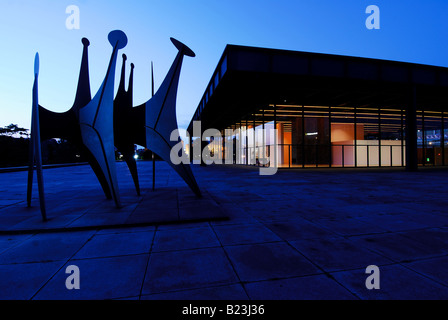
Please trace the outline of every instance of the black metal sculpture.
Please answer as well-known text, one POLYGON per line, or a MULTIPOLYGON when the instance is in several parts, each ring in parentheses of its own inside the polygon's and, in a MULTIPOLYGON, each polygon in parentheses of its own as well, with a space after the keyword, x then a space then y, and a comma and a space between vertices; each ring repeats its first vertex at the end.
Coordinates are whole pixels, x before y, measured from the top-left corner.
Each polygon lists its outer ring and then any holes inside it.
MULTIPOLYGON (((178 129, 176 114, 176 101, 178 84, 182 62, 184 55, 192 57, 195 57, 195 53, 185 45, 174 38, 170 38, 172 42, 179 51, 171 67, 162 84, 153 97, 144 104, 135 108, 141 114, 143 108, 145 117, 145 125, 144 123, 146 143, 147 148, 154 152, 171 165, 171 166, 183 179, 197 196, 201 196, 201 192, 194 177, 189 164, 181 163, 177 165, 173 164, 170 158, 170 150, 179 142, 171 140, 173 131, 178 129)), ((179 136, 176 140, 180 140, 179 136)), ((182 148, 181 152, 184 152, 182 148)))
MULTIPOLYGON (((115 159, 113 135, 113 103, 115 68, 118 50, 126 46, 127 42, 127 37, 122 31, 116 30, 109 33, 108 39, 113 49, 106 75, 102 84, 93 99, 91 97, 88 64, 88 50, 89 42, 87 38, 82 38, 83 52, 78 84, 75 100, 73 105, 68 111, 61 113, 52 112, 39 105, 37 109, 37 79, 35 83, 31 133, 31 152, 30 159, 37 159, 37 168, 41 167, 40 146, 40 141, 56 137, 71 141, 87 158, 102 187, 107 198, 113 198, 117 206, 120 207, 120 201, 115 170, 115 159)), ((28 183, 28 207, 31 203, 32 177, 33 166, 30 165, 28 183)), ((39 188, 42 192, 40 196, 41 208, 44 200, 43 196, 43 184, 42 179, 39 180, 39 168, 38 170, 38 180, 39 188)), ((45 216, 45 207, 41 212, 45 216)))
POLYGON ((145 147, 158 155, 172 166, 174 170, 178 173, 189 186, 196 195, 201 196, 200 190, 189 165, 183 163, 176 165, 171 162, 170 155, 171 148, 178 142, 170 139, 172 132, 178 129, 176 117, 176 102, 178 83, 184 54, 191 57, 195 56, 194 52, 185 45, 172 37, 171 40, 179 51, 169 71, 157 92, 145 103, 135 107, 129 107, 132 103, 132 68, 130 78, 129 89, 125 93, 124 86, 125 57, 124 55, 121 79, 121 83, 114 106, 116 116, 115 121, 116 143, 117 149, 121 152, 129 167, 139 194, 139 189, 135 161, 131 154, 131 148, 133 156, 133 149, 134 143, 145 147))
POLYGON ((115 146, 122 155, 131 173, 138 195, 140 195, 140 189, 136 162, 134 156, 134 134, 135 136, 134 129, 135 125, 132 120, 133 92, 133 74, 134 66, 131 62, 131 69, 129 78, 128 89, 126 92, 125 87, 125 67, 127 58, 125 54, 123 54, 123 59, 120 82, 114 102, 113 116, 114 120, 114 134, 115 146))
POLYGON ((196 195, 202 196, 188 163, 175 165, 170 161, 170 150, 177 142, 170 139, 172 131, 178 129, 176 117, 176 97, 183 55, 194 57, 195 55, 187 46, 172 38, 170 39, 179 51, 170 69, 156 95, 152 87, 152 96, 146 103, 133 108, 133 71, 134 67, 132 63, 127 92, 125 88, 125 73, 126 55, 123 55, 123 60, 120 83, 116 97, 113 97, 115 72, 118 51, 127 45, 127 37, 122 31, 116 30, 109 33, 108 39, 113 48, 108 68, 103 82, 93 99, 91 97, 88 62, 88 39, 82 38, 83 52, 77 90, 74 104, 68 111, 61 113, 51 112, 38 104, 38 79, 39 59, 37 53, 35 60, 35 77, 33 89, 33 103, 30 148, 30 163, 28 177, 27 204, 31 206, 31 196, 34 165, 36 167, 38 180, 40 204, 43 220, 46 220, 46 214, 42 172, 41 141, 55 137, 62 138, 71 141, 87 159, 98 179, 107 198, 113 198, 117 207, 121 207, 115 165, 115 147, 121 152, 130 170, 138 195, 140 191, 136 162, 134 158, 134 144, 145 146, 170 164, 189 186, 196 195))
POLYGON ((28 180, 27 191, 27 203, 29 207, 31 205, 32 187, 34 165, 36 167, 40 205, 40 207, 43 221, 47 220, 45 203, 43 179, 42 168, 41 141, 39 126, 39 116, 38 93, 39 54, 36 52, 34 64, 34 80, 32 98, 32 118, 30 139, 28 180))

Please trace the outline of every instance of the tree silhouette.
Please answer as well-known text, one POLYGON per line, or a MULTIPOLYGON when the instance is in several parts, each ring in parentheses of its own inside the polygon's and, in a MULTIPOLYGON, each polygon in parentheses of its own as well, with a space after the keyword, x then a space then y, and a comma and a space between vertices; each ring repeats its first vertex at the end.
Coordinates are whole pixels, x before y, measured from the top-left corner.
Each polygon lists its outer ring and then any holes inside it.
POLYGON ((0 127, 0 135, 12 137, 15 136, 28 138, 29 136, 28 129, 22 128, 21 128, 16 124, 11 124, 9 125, 4 127, 0 127))

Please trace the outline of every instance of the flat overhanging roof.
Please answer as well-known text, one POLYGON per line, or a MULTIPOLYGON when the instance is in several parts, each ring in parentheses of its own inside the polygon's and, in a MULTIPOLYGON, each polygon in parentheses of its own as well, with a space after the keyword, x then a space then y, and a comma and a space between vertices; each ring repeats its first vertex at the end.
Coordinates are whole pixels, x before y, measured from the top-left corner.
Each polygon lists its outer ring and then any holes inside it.
MULTIPOLYGON (((417 110, 448 111, 448 68, 401 62, 345 56, 294 51, 227 45, 191 121, 201 120, 204 127, 223 129, 260 109, 272 105, 299 105, 345 107, 405 109, 412 99, 412 87, 416 89, 417 110)), ((189 127, 191 131, 192 121, 189 127)))

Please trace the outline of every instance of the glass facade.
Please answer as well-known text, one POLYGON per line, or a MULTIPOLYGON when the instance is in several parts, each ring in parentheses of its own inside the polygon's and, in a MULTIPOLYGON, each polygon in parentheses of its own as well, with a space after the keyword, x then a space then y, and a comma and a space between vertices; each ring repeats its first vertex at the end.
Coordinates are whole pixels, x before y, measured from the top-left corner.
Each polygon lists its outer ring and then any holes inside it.
MULTIPOLYGON (((225 140, 220 138, 209 145, 223 162, 247 165, 274 165, 268 161, 270 156, 274 154, 279 167, 303 168, 312 167, 397 167, 406 165, 406 139, 405 132, 406 118, 404 109, 340 106, 311 106, 282 104, 284 105, 270 105, 260 109, 229 127, 233 133, 228 139, 232 144, 232 152, 226 151, 225 140), (277 129, 277 137, 273 135, 273 128, 277 129), (275 137, 278 145, 274 147, 275 137)), ((419 166, 439 166, 448 164, 448 119, 444 113, 432 111, 417 111, 417 131, 418 160, 419 166)))

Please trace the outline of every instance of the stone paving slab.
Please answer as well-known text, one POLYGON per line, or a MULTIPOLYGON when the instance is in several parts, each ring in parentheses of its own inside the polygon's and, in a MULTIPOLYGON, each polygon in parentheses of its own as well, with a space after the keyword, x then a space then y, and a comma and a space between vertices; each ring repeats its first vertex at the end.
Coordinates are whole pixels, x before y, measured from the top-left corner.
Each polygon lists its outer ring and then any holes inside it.
POLYGON ((416 261, 403 264, 407 267, 417 272, 422 275, 434 280, 448 287, 448 272, 445 271, 448 270, 448 256, 443 256, 445 257, 441 257, 425 260, 416 261))
POLYGON ((24 240, 10 249, 3 252, 0 256, 0 264, 25 263, 40 262, 64 260, 76 253, 92 236, 94 232, 92 231, 81 231, 83 232, 61 233, 53 233, 49 234, 45 233, 40 234, 36 234, 24 240))
POLYGON ((361 269, 341 272, 331 274, 336 280, 349 290, 355 294, 361 299, 378 300, 444 300, 448 299, 448 288, 407 268, 400 265, 382 266, 380 274, 382 278, 380 289, 366 290, 364 282, 366 278, 365 269, 361 269))
POLYGON ((104 234, 95 234, 73 257, 73 259, 84 259, 91 258, 110 257, 128 255, 144 254, 150 251, 152 238, 154 237, 154 231, 146 231, 148 232, 130 233, 104 234))
POLYGON ((221 242, 225 246, 231 245, 246 244, 250 244, 270 242, 277 242, 283 240, 266 227, 261 224, 242 224, 240 225, 217 225, 214 229, 221 242))
POLYGON ((0 299, 78 299, 171 300, 326 299, 448 299, 448 218, 446 186, 448 169, 426 169, 413 173, 397 169, 353 170, 349 169, 281 170, 272 177, 259 177, 257 168, 230 166, 192 167, 205 198, 196 201, 195 196, 166 164, 158 163, 156 191, 150 190, 152 162, 138 162, 143 190, 141 198, 136 196, 127 169, 119 164, 119 182, 124 206, 122 211, 115 208, 112 201, 106 201, 88 165, 44 170, 49 218, 47 229, 42 227, 36 200, 31 208, 25 208, 26 179, 23 172, 0 173, 0 230, 10 230, 0 234, 0 299), (365 287, 367 265, 377 265, 380 270, 380 290, 370 290, 365 287), (67 278, 66 268, 71 265, 79 266, 81 289, 69 291, 64 284, 67 278), (222 212, 227 219, 214 219, 217 211, 222 212), (28 231, 21 234, 12 233, 14 228, 28 231), (190 220, 197 213, 198 220, 190 220))
POLYGON ((384 256, 394 261, 399 262, 411 261, 417 259, 422 259, 445 254, 438 246, 433 246, 430 244, 425 244, 415 239, 410 238, 398 233, 387 233, 377 235, 361 236, 351 237, 351 241, 357 245, 368 249, 384 256))
POLYGON ((386 258, 365 248, 360 247, 351 241, 340 237, 330 238, 320 239, 317 241, 314 239, 306 239, 290 242, 297 250, 325 271, 329 272, 341 270, 346 270, 359 268, 374 264, 379 266, 392 263, 392 260, 386 258))
POLYGON ((250 283, 246 285, 247 292, 254 300, 354 300, 358 298, 351 293, 351 292, 329 277, 325 275, 315 275, 296 278, 290 278, 250 283))
POLYGON ((1 273, 0 282, 0 300, 31 300, 34 296, 51 278, 64 264, 64 261, 55 261, 53 262, 41 262, 35 263, 13 264, 0 265, 0 275, 1 273))
POLYGON ((155 252, 194 249, 212 247, 219 247, 220 245, 218 239, 210 227, 206 226, 207 227, 197 227, 177 229, 159 230, 154 240, 152 251, 155 252))
POLYGON ((139 296, 144 273, 148 259, 148 254, 136 255, 92 259, 76 260, 76 259, 68 261, 66 265, 58 271, 50 281, 35 295, 33 299, 40 300, 85 300, 110 299, 124 297, 139 296), (68 290, 65 286, 65 282, 68 275, 65 272, 67 265, 76 265, 82 273, 80 283, 80 290, 68 290))
POLYGON ((248 300, 248 297, 243 288, 241 284, 230 285, 213 287, 190 290, 187 290, 172 292, 149 295, 143 295, 140 300, 248 300))
POLYGON ((238 280, 222 248, 208 248, 202 249, 176 251, 153 253, 151 255, 147 272, 148 275, 143 284, 143 294, 159 293, 172 291, 176 291, 182 289, 192 289, 210 287, 219 285, 237 283, 238 280))
MULTIPOLYGON (((6 179, 15 188, 20 187, 23 191, 19 200, 16 193, 11 194, 11 190, 4 185, 0 189, 0 195, 4 197, 0 202, 0 234, 51 231, 65 231, 85 229, 93 229, 131 225, 151 225, 189 221, 204 221, 227 219, 227 214, 209 195, 205 188, 201 199, 195 196, 179 177, 170 178, 171 174, 177 174, 169 172, 166 164, 159 164, 159 169, 156 173, 157 185, 156 190, 149 189, 143 178, 141 182, 141 197, 137 196, 127 168, 124 163, 117 163, 117 169, 119 180, 122 208, 116 208, 113 201, 106 199, 99 184, 96 180, 92 170, 86 165, 67 168, 57 168, 44 171, 44 179, 47 213, 48 220, 43 222, 40 212, 36 182, 33 186, 32 207, 28 208, 25 203, 27 171, 0 174, 0 179, 6 179), (167 183, 168 179, 174 181, 168 187, 167 183)), ((143 176, 152 175, 149 166, 141 166, 138 173, 143 176)))
POLYGON ((310 275, 323 272, 320 270, 304 257, 285 243, 266 243, 264 244, 257 244, 234 246, 227 246, 225 249, 235 267, 236 272, 241 280, 249 282, 279 278, 310 275))

